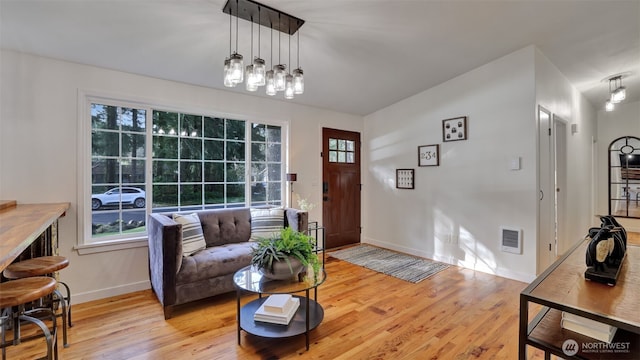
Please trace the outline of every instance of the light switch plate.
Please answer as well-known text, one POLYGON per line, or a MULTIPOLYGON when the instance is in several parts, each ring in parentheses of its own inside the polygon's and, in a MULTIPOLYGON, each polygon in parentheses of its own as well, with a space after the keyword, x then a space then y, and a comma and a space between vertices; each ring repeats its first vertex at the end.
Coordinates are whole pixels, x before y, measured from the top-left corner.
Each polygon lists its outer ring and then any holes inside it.
POLYGON ((519 157, 515 157, 509 160, 509 169, 512 170, 520 170, 521 168, 521 158, 519 157))

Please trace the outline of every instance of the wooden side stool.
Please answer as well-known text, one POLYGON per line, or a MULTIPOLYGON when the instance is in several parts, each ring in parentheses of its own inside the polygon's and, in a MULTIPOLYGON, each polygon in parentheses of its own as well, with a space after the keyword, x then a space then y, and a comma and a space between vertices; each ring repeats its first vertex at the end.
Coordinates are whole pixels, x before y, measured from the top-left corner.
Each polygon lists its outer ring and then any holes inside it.
POLYGON ((49 308, 34 308, 29 310, 25 310, 25 304, 37 301, 44 297, 53 293, 56 288, 57 284, 56 280, 50 277, 33 277, 9 281, 0 283, 0 308, 3 312, 0 316, 0 324, 2 355, 2 359, 6 360, 6 347, 10 345, 18 345, 23 341, 33 340, 42 336, 37 335, 21 338, 20 331, 20 322, 26 322, 33 323, 41 329, 46 340, 47 346, 47 359, 52 360, 53 358, 58 359, 57 344, 57 337, 56 314, 49 308), (42 320, 30 315, 43 312, 51 316, 53 326, 51 331, 42 320), (6 338, 5 329, 11 322, 13 326, 13 339, 11 343, 7 343, 6 338))
MULTIPOLYGON (((5 268, 3 272, 3 276, 8 279, 19 279, 37 276, 46 276, 67 267, 69 264, 68 258, 61 256, 42 256, 13 263, 5 268)), ((68 348, 67 333, 67 325, 72 328, 71 317, 71 295, 69 286, 65 282, 57 281, 66 289, 66 298, 56 289, 53 293, 57 298, 62 308, 62 313, 57 316, 62 317, 63 327, 63 346, 68 348)))

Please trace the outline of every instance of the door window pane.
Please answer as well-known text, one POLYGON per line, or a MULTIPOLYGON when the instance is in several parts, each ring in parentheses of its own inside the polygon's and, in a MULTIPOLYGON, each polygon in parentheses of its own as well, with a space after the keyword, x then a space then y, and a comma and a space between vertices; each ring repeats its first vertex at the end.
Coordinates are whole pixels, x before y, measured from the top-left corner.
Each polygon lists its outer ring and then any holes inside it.
POLYGON ((347 153, 346 154, 346 159, 347 163, 355 163, 355 157, 353 152, 349 152, 347 153))
POLYGON ((355 142, 351 140, 347 140, 346 143, 346 150, 351 152, 355 151, 355 142))

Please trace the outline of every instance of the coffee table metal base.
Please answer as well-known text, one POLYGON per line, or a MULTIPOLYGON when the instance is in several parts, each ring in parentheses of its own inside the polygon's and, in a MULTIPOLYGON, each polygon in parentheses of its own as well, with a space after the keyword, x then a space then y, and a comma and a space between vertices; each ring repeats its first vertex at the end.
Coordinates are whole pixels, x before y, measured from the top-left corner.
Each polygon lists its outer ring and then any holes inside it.
POLYGON ((324 315, 324 311, 321 305, 307 296, 297 296, 300 300, 300 305, 296 313, 288 325, 272 324, 258 321, 254 321, 253 317, 256 311, 268 297, 258 298, 240 307, 240 294, 238 294, 238 344, 241 344, 240 331, 244 330, 248 333, 261 337, 272 338, 280 338, 291 337, 303 334, 306 334, 306 349, 309 350, 309 332, 315 328, 322 322, 324 315), (308 314, 307 307, 309 308, 308 314))

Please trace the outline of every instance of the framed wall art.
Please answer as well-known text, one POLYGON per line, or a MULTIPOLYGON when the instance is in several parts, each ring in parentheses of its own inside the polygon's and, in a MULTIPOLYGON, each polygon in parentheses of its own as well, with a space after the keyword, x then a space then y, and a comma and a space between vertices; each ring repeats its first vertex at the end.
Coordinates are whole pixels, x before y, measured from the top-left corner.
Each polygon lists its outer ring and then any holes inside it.
POLYGON ((467 117, 461 117, 443 120, 443 142, 463 140, 467 140, 467 117))
POLYGON ((396 169, 396 188, 401 189, 414 189, 414 169, 396 169))
POLYGON ((438 143, 433 145, 424 145, 418 147, 418 166, 439 166, 439 147, 438 143))

